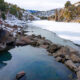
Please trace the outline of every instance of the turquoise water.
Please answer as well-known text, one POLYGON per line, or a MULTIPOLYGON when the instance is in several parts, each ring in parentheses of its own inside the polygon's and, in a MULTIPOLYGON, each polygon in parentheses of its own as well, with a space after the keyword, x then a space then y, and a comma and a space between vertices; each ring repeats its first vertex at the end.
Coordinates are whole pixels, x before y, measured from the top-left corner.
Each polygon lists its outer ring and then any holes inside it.
POLYGON ((8 51, 9 52, 0 53, 0 80, 14 80, 17 73, 21 71, 25 71, 26 73, 26 79, 24 80, 71 80, 70 76, 71 74, 74 78, 75 76, 75 74, 70 71, 66 66, 60 63, 56 62, 54 57, 53 56, 49 56, 47 51, 45 49, 32 47, 30 46, 26 46, 22 47, 17 47, 8 51))

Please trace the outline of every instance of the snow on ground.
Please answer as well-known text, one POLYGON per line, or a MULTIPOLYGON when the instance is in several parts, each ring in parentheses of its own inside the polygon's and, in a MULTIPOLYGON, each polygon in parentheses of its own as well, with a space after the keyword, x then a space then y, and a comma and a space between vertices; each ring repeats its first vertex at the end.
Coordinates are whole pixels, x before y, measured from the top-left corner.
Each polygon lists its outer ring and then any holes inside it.
POLYGON ((5 21, 6 23, 11 25, 12 26, 17 25, 18 26, 22 26, 22 27, 26 25, 26 21, 20 20, 18 19, 14 16, 9 14, 9 15, 5 21))
POLYGON ((26 24, 27 26, 27 21, 20 20, 13 15, 9 14, 8 13, 7 18, 4 22, 2 19, 3 24, 2 27, 3 29, 8 31, 12 33, 14 37, 16 36, 17 32, 21 32, 22 29, 25 28, 26 24), (9 24, 11 27, 3 25, 5 24, 9 24), (18 26, 16 29, 13 27, 14 25, 18 26))
POLYGON ((74 42, 75 43, 80 44, 80 23, 68 23, 60 22, 50 21, 44 20, 41 20, 37 21, 32 21, 32 23, 28 23, 34 26, 39 27, 43 29, 45 29, 56 33, 56 34, 62 38, 70 40, 74 42))

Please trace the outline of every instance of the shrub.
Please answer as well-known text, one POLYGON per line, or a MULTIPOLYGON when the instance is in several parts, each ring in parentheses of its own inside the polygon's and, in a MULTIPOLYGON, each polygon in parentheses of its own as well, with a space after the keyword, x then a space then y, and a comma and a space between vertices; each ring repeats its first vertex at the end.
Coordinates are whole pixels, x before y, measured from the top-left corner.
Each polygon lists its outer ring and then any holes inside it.
POLYGON ((13 15, 17 16, 17 12, 16 5, 12 5, 10 8, 10 13, 13 15))
POLYGON ((1 14, 2 19, 5 20, 6 18, 5 13, 3 11, 1 14))
POLYGON ((1 11, 5 11, 6 7, 4 1, 2 0, 0 0, 0 9, 1 11))
POLYGON ((69 8, 67 7, 71 6, 71 2, 69 1, 67 1, 65 5, 65 8, 69 8))

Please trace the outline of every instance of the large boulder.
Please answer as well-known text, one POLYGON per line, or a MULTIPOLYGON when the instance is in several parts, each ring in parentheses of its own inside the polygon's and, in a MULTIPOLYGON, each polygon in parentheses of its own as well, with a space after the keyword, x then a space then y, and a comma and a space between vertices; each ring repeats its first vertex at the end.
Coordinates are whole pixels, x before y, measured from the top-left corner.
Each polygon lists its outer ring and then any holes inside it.
POLYGON ((9 36, 9 32, 5 30, 1 29, 0 30, 0 42, 6 42, 9 36))
POLYGON ((77 68, 76 66, 71 60, 67 60, 66 62, 65 60, 65 65, 67 66, 72 70, 76 72, 77 68))
POLYGON ((60 55, 68 55, 70 53, 69 48, 65 47, 61 47, 60 50, 57 51, 57 54, 60 55))
MULTIPOLYGON (((62 46, 64 47, 60 47, 60 49, 58 48, 56 53, 54 54, 53 55, 53 56, 58 57, 59 56, 66 59, 70 57, 68 56, 67 58, 67 55, 71 54, 70 53, 69 48, 62 46)), ((52 48, 52 50, 53 50, 53 49, 52 48)))
POLYGON ((70 57, 73 62, 75 62, 79 63, 80 61, 80 57, 75 54, 71 54, 70 57))

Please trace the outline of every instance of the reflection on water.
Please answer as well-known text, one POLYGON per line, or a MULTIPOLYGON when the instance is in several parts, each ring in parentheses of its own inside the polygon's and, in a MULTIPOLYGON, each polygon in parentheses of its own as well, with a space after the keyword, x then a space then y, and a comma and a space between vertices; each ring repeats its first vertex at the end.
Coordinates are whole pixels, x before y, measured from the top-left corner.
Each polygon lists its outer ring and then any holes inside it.
POLYGON ((0 62, 0 69, 1 69, 7 65, 6 63, 2 62, 0 62))
POLYGON ((1 53, 0 54, 0 69, 1 69, 7 65, 7 63, 3 61, 7 61, 11 60, 12 57, 10 53, 8 52, 3 52, 1 53))
POLYGON ((72 79, 68 76, 72 75, 72 77, 75 77, 75 74, 73 73, 64 65, 60 63, 56 62, 53 56, 48 56, 48 52, 44 49, 40 48, 36 48, 29 46, 25 46, 23 47, 17 47, 13 49, 8 52, 5 52, 5 54, 0 54, 1 56, 0 55, 0 60, 1 62, 5 62, 6 63, 5 67, 0 69, 0 80, 14 80, 17 73, 21 71, 25 71, 26 73, 27 79, 24 80, 70 80, 72 79))

